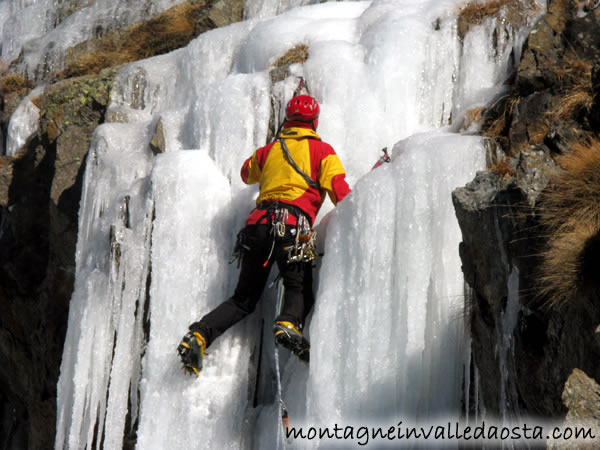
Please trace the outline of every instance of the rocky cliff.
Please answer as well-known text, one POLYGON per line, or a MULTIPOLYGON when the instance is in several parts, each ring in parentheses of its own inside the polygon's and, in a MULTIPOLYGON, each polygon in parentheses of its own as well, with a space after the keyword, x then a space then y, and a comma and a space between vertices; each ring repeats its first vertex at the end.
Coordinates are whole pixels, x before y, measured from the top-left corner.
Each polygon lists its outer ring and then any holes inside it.
POLYGON ((489 136, 488 168, 467 185, 453 192, 456 213, 463 235, 460 251, 465 278, 472 291, 468 313, 472 338, 471 386, 479 386, 471 394, 470 405, 481 412, 507 418, 529 415, 563 419, 568 411, 569 417, 598 419, 599 402, 577 402, 573 398, 597 395, 600 370, 598 365, 600 310, 598 302, 597 249, 599 227, 596 156, 600 150, 596 142, 600 105, 596 94, 600 88, 600 11, 595 5, 565 0, 553 0, 548 11, 529 34, 520 63, 507 92, 485 111, 482 117, 482 134, 489 136))
MULTIPOLYGON (((0 156, 0 448, 21 449, 50 449, 54 447, 56 416, 56 390, 70 301, 73 289, 79 205, 86 158, 92 134, 97 126, 104 122, 113 80, 120 64, 170 51, 185 45, 202 32, 242 19, 243 1, 195 0, 180 4, 144 22, 106 32, 97 39, 83 42, 67 50, 64 69, 54 72, 44 71, 43 78, 52 83, 30 101, 39 109, 39 128, 14 156, 0 156), (161 44, 148 47, 130 44, 150 35, 161 44)), ((27 79, 17 72, 20 62, 18 58, 8 71, 0 74, 0 137, 5 141, 9 120, 20 102, 37 82, 27 79)), ((125 441, 134 441, 135 432, 125 441)))
MULTIPOLYGON (((456 190, 453 197, 464 240, 460 248, 464 274, 472 293, 468 313, 472 338, 471 387, 469 404, 474 411, 507 416, 533 414, 574 420, 583 417, 599 420, 598 402, 584 400, 597 397, 600 368, 595 363, 600 352, 598 293, 592 269, 599 228, 593 221, 579 238, 568 293, 557 300, 543 268, 548 266, 551 235, 572 225, 550 221, 551 216, 563 217, 566 211, 554 211, 545 199, 562 172, 560 157, 572 153, 573 143, 596 137, 600 118, 600 106, 596 97, 600 83, 600 12, 594 5, 565 0, 554 0, 527 40, 519 66, 505 93, 481 115, 481 133, 489 137, 488 168, 467 186, 456 190)), ((158 29, 167 30, 170 37, 154 48, 130 48, 129 59, 147 57, 182 46, 202 32, 240 19, 243 2, 191 1, 177 7, 188 17, 175 29, 165 26, 181 15, 174 11, 134 26, 108 31, 97 39, 80 43, 67 51, 64 71, 44 74, 53 83, 32 100, 40 110, 39 129, 15 157, 0 157, 0 446, 11 448, 53 448, 56 416, 56 385, 73 282, 78 209, 85 158, 93 129, 104 120, 115 69, 114 52, 122 42, 137 41, 158 29)), ((5 135, 9 117, 34 83, 16 78, 10 91, 3 92, 0 128, 5 135)))

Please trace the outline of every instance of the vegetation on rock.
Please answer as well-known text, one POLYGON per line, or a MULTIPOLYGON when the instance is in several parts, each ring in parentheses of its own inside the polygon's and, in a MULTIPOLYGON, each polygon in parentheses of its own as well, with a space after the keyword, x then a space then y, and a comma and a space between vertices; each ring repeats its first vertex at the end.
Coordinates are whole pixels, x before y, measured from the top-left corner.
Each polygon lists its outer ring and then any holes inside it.
POLYGON ((600 141, 595 140, 588 143, 576 143, 569 153, 556 158, 558 165, 557 172, 542 195, 542 222, 548 233, 548 242, 543 254, 543 261, 540 268, 541 295, 551 307, 562 307, 573 298, 585 296, 588 291, 600 289, 600 282, 596 272, 600 263, 600 141))

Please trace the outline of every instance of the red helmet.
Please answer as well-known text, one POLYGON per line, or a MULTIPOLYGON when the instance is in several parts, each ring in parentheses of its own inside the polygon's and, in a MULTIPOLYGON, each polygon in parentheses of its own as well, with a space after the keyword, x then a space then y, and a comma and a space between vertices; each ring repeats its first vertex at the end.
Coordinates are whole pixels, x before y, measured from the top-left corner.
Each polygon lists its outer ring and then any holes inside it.
POLYGON ((320 109, 318 102, 313 97, 306 95, 299 95, 292 98, 288 103, 286 109, 286 120, 295 120, 307 122, 311 122, 319 117, 320 109))

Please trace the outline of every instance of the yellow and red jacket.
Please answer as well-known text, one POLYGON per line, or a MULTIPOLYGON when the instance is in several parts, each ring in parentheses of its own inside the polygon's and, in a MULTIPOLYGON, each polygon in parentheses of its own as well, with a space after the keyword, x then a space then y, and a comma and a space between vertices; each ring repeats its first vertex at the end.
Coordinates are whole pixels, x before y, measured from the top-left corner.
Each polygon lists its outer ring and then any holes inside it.
MULTIPOLYGON (((283 138, 293 160, 301 170, 320 185, 322 191, 310 185, 292 166, 288 161, 278 140, 256 150, 251 157, 246 160, 241 170, 242 180, 248 184, 259 183, 260 191, 256 202, 257 206, 265 202, 276 201, 292 205, 302 210, 313 224, 327 192, 332 202, 336 204, 340 201, 351 191, 345 179, 345 171, 338 156, 330 145, 322 141, 317 133, 303 123, 293 122, 291 126, 284 128, 279 137, 283 138)), ((255 224, 265 216, 264 210, 256 209, 248 217, 247 224, 255 224)), ((296 218, 290 214, 288 224, 292 225, 296 224, 296 218)))

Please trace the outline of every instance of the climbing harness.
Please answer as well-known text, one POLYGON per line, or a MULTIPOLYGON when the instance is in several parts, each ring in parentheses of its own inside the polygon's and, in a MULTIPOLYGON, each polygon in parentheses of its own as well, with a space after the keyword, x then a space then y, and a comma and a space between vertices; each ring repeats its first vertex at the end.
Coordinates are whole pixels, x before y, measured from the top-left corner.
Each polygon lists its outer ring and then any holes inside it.
POLYGON ((311 228, 310 224, 304 215, 303 215, 298 218, 297 228, 291 230, 295 236, 295 244, 284 248, 288 253, 287 264, 296 263, 309 263, 317 257, 316 248, 316 240, 317 232, 311 228))
POLYGON ((283 248, 288 254, 287 263, 307 263, 313 260, 317 257, 316 246, 316 239, 317 233, 311 226, 307 217, 296 208, 290 205, 274 202, 271 212, 266 215, 271 218, 271 222, 273 239, 270 251, 268 257, 263 265, 266 267, 271 257, 274 250, 276 240, 284 237, 288 226, 287 224, 290 212, 298 219, 295 228, 289 229, 289 233, 295 237, 293 244, 283 248))

